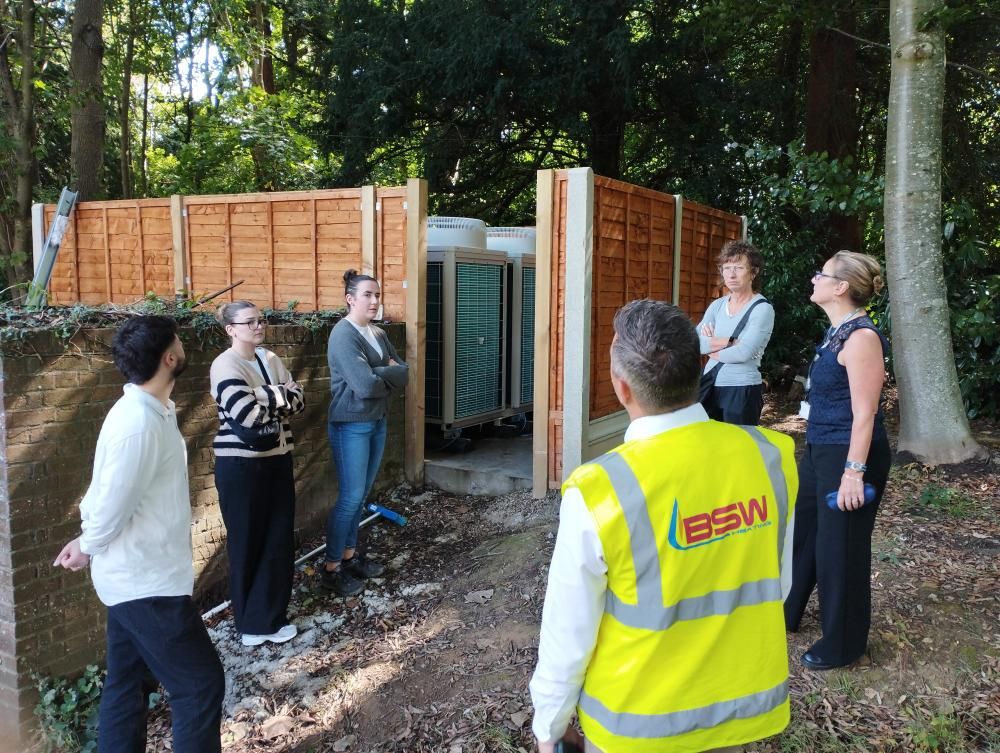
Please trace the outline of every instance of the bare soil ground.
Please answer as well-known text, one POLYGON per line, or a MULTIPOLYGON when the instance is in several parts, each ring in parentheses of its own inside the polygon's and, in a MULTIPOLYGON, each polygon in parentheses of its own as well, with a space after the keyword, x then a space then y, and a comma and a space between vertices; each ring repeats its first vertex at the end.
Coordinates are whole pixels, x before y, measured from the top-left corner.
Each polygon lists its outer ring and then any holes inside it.
MULTIPOLYGON (((473 498, 399 488, 388 503, 411 518, 405 529, 379 524, 369 533, 369 547, 392 566, 357 599, 334 599, 315 589, 312 566, 299 572, 292 607, 301 635, 282 647, 242 648, 229 620, 222 619, 211 628, 227 667, 228 690, 223 730, 224 751, 411 753, 497 753, 533 750, 527 684, 534 665, 546 573, 557 523, 558 497, 534 500, 526 493, 499 498, 473 498)), ((975 426, 977 438, 991 449, 991 460, 941 471, 915 464, 896 466, 876 525, 873 627, 868 655, 852 668, 817 674, 803 669, 797 659, 819 634, 814 604, 799 634, 790 636, 793 722, 783 735, 749 747, 755 753, 868 751, 945 753, 1000 752, 1000 437, 992 423, 975 426)), ((803 427, 782 407, 765 415, 765 424, 800 436, 803 427)), ((167 715, 158 711, 148 750, 167 750, 167 715)))

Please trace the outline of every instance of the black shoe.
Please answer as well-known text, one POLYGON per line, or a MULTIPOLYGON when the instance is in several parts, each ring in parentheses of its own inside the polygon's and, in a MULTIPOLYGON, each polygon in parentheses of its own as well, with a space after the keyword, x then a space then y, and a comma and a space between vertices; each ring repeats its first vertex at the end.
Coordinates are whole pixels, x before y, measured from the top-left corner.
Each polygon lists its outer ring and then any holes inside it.
POLYGON ((370 559, 363 555, 356 554, 352 558, 341 561, 341 568, 347 573, 357 579, 366 579, 380 576, 385 572, 385 568, 382 564, 370 559))
POLYGON ((365 587, 361 581, 340 569, 330 571, 323 567, 320 572, 320 587, 327 591, 332 592, 344 597, 354 596, 362 592, 365 587))
POLYGON ((805 668, 817 671, 824 671, 846 665, 827 662, 817 655, 807 650, 801 657, 801 662, 805 668))

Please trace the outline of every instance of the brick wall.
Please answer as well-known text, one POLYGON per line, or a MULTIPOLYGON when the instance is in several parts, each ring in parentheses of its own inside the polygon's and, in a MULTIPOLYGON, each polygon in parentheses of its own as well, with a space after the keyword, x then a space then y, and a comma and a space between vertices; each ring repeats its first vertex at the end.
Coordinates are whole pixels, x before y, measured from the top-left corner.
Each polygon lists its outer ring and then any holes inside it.
MULTIPOLYGON (((87 572, 70 573, 51 564, 64 542, 79 534, 79 502, 89 483, 97 436, 106 413, 121 394, 123 379, 113 365, 109 349, 113 330, 80 330, 68 344, 50 333, 29 333, 25 340, 0 345, 0 739, 10 743, 24 733, 37 697, 29 674, 33 671, 52 676, 71 675, 104 657, 104 609, 96 598, 87 572)), ((212 442, 217 425, 215 405, 208 392, 210 363, 229 343, 215 332, 202 339, 191 329, 181 331, 189 363, 174 392, 180 428, 187 441, 193 523, 192 528, 196 577, 196 597, 206 603, 225 593, 225 533, 214 488, 212 442)), ((297 540, 319 536, 337 489, 326 438, 329 376, 325 361, 328 329, 313 333, 300 326, 270 326, 267 345, 281 357, 295 379, 305 386, 307 410, 293 418, 297 504, 297 540)), ((403 480, 403 408, 401 395, 390 409, 389 439, 379 481, 384 486, 403 480)), ((402 352, 405 325, 389 325, 386 330, 397 349, 402 352)))

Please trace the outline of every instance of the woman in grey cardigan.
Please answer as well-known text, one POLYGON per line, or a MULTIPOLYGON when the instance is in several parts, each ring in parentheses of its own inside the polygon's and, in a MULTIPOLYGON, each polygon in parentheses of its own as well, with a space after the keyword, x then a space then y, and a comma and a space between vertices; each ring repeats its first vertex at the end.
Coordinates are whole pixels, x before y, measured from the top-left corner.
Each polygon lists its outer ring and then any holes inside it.
POLYGON ((328 518, 325 566, 321 572, 321 586, 342 596, 354 595, 364 590, 363 579, 379 576, 385 570, 381 564, 356 553, 358 531, 365 501, 372 488, 383 454, 386 439, 387 411, 390 395, 408 383, 408 367, 397 354, 384 331, 370 324, 379 314, 381 294, 377 280, 352 270, 345 271, 344 278, 348 314, 331 331, 328 346, 328 361, 331 378, 331 400, 328 419, 328 435, 338 479, 338 499, 328 518))

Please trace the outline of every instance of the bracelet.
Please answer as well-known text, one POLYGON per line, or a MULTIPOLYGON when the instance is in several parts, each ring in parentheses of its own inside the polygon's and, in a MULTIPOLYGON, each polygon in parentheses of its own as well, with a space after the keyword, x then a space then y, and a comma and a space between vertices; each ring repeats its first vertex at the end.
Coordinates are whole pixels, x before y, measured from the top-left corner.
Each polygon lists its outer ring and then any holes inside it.
POLYGON ((844 469, 858 472, 863 473, 867 470, 867 465, 863 463, 851 460, 847 460, 844 465, 844 469))

